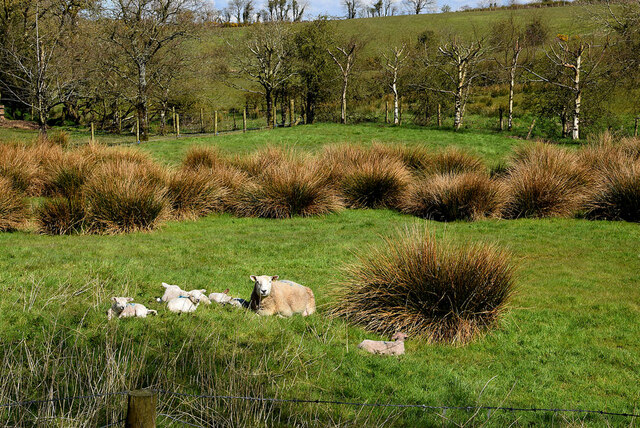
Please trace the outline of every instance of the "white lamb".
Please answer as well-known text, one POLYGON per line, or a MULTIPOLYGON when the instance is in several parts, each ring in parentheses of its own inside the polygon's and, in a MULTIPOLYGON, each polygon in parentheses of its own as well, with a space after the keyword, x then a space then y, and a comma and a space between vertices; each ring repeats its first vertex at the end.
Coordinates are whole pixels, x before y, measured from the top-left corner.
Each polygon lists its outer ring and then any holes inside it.
POLYGON ((107 312, 108 319, 110 320, 114 317, 120 318, 133 317, 137 317, 144 318, 148 315, 157 315, 157 311, 148 309, 144 305, 136 303, 131 303, 134 298, 126 297, 112 297, 112 306, 107 312))
POLYGON ((363 340, 357 347, 373 354, 394 355, 401 355, 405 353, 404 341, 407 337, 407 334, 399 332, 393 335, 391 339, 393 341, 383 341, 363 340))
POLYGON ((185 293, 169 301, 167 307, 171 312, 180 313, 187 313, 194 312, 197 308, 200 302, 198 297, 190 293, 185 293))
POLYGON ((250 305, 251 309, 259 315, 277 315, 283 317, 289 317, 296 313, 306 316, 313 314, 316 309, 314 296, 311 289, 291 281, 283 280, 278 282, 279 276, 270 276, 266 275, 260 276, 251 275, 250 278, 254 283, 254 288, 251 296, 250 305))
POLYGON ((179 286, 175 285, 171 285, 163 282, 162 285, 165 289, 165 291, 162 297, 157 299, 158 302, 169 302, 169 301, 187 293, 186 291, 182 290, 179 286))
POLYGON ((197 290, 192 290, 188 292, 192 295, 197 297, 201 303, 208 305, 211 304, 211 300, 207 297, 205 289, 199 289, 197 290))
POLYGON ((212 293, 209 295, 209 299, 218 303, 224 306, 228 304, 235 307, 244 308, 249 308, 249 302, 244 299, 240 298, 235 298, 228 295, 229 291, 228 288, 221 293, 212 293))

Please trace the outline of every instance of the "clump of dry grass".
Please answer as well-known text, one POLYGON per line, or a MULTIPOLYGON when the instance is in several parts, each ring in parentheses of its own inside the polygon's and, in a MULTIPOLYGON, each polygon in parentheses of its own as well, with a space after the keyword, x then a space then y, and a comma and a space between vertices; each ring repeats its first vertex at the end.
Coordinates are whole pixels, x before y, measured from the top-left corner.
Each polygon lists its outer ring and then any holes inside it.
POLYGON ((182 169, 198 170, 203 168, 208 169, 214 169, 226 163, 219 151, 216 149, 208 147, 196 147, 194 146, 189 149, 182 163, 182 169))
POLYGON ((433 174, 451 174, 474 173, 480 173, 485 172, 486 168, 484 164, 480 158, 471 154, 456 148, 450 148, 433 155, 430 161, 426 166, 426 172, 433 174))
POLYGON ((39 195, 42 184, 38 161, 34 156, 34 152, 28 147, 22 144, 0 144, 0 176, 10 180, 12 187, 19 192, 24 192, 30 195, 39 195))
POLYGON ((52 235, 65 235, 83 232, 86 214, 82 199, 75 197, 56 197, 45 201, 36 209, 36 216, 40 233, 52 235))
POLYGON ((384 246, 367 248, 358 254, 358 261, 345 267, 344 281, 340 285, 331 314, 380 334, 391 334, 398 331, 433 342, 464 344, 496 324, 514 291, 514 268, 509 254, 491 245, 471 245, 456 247, 438 242, 433 235, 420 229, 414 228, 384 240, 384 246))
POLYGON ((141 230, 149 230, 158 226, 168 213, 164 172, 155 165, 146 165, 119 159, 101 164, 85 184, 84 193, 88 224, 92 231, 107 233, 123 233, 141 230))
POLYGON ((110 147, 95 143, 83 146, 78 151, 85 159, 87 163, 98 165, 113 162, 126 162, 132 164, 136 164, 142 167, 152 167, 154 163, 149 155, 139 150, 119 147, 110 147))
POLYGON ((49 196, 60 196, 70 198, 76 198, 80 193, 83 185, 91 174, 91 168, 93 165, 87 161, 87 159, 76 152, 67 152, 54 157, 50 157, 44 164, 42 168, 44 177, 43 182, 43 194, 49 196))
POLYGON ((516 151, 504 181, 506 192, 506 201, 503 212, 504 216, 508 218, 531 217, 569 217, 584 207, 587 196, 589 184, 593 182, 593 177, 579 160, 576 154, 563 149, 546 144, 539 143, 516 151))
POLYGON ((289 218, 295 216, 310 216, 323 215, 340 210, 343 206, 333 187, 329 183, 327 173, 318 162, 308 158, 298 160, 286 159, 262 165, 254 178, 246 181, 232 202, 232 211, 239 216, 274 218, 289 218))
POLYGON ((210 170, 206 168, 199 169, 183 169, 173 172, 170 176, 167 183, 167 196, 170 202, 173 216, 179 219, 192 219, 209 214, 213 212, 222 212, 229 192, 229 188, 225 187, 222 181, 210 170))
POLYGON ((0 177, 0 230, 2 232, 15 230, 25 223, 27 218, 27 206, 21 193, 15 190, 10 180, 6 178, 0 177))
POLYGON ((640 161, 621 163, 615 166, 611 166, 604 171, 599 176, 598 181, 587 203, 588 213, 588 217, 598 219, 631 221, 634 222, 640 222, 640 161))
POLYGON ((461 174, 440 174, 423 178, 412 185, 403 200, 400 207, 403 212, 425 218, 441 221, 468 220, 475 220, 487 217, 497 216, 500 212, 504 200, 503 193, 499 184, 491 180, 486 174, 472 173, 465 173, 461 174))
POLYGON ((273 146, 268 146, 249 155, 236 156, 230 163, 237 168, 250 176, 255 177, 262 175, 268 170, 300 161, 302 156, 293 150, 288 150, 273 146))

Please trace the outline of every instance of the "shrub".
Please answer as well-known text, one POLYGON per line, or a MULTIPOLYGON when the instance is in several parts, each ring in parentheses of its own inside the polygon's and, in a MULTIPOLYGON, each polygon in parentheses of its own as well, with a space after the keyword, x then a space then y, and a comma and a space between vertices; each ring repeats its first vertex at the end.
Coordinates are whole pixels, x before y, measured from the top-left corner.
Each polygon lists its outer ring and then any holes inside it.
POLYGON ((81 232, 84 228, 85 212, 83 204, 81 199, 73 197, 67 198, 55 198, 47 200, 37 209, 36 214, 39 226, 39 230, 43 233, 53 235, 63 235, 81 232))
POLYGON ((423 338, 430 342, 467 343, 477 335, 496 324, 514 290, 513 269, 508 253, 489 245, 472 245, 457 247, 438 243, 433 235, 416 228, 386 239, 384 247, 370 247, 359 254, 357 262, 346 267, 343 281, 331 313, 379 334, 390 334, 402 330, 410 336, 423 338))
POLYGON ((412 185, 401 205, 401 210, 406 213, 439 221, 474 220, 497 215, 500 211, 503 201, 503 197, 500 186, 484 174, 472 173, 462 174, 441 174, 424 178, 412 185))
POLYGON ((0 177, 0 231, 11 231, 16 229, 22 225, 26 220, 27 214, 27 207, 23 197, 19 192, 15 190, 10 180, 2 177, 0 177))
POLYGON ((167 184, 167 196, 169 200, 175 217, 179 219, 185 218, 190 219, 194 219, 200 216, 204 216, 212 212, 219 212, 223 210, 225 200, 229 191, 223 184, 221 180, 214 175, 210 170, 202 168, 197 170, 185 169, 174 172, 170 177, 167 184))
POLYGON ((24 145, 0 144, 0 176, 9 180, 14 190, 21 192, 25 192, 31 195, 36 195, 40 193, 41 185, 41 179, 37 159, 34 158, 34 154, 32 150, 24 145))
POLYGON ((140 230, 147 230, 155 228, 165 216, 168 210, 163 174, 156 166, 146 166, 133 162, 121 160, 116 160, 100 165, 85 185, 84 192, 88 222, 92 231, 110 233, 130 232, 140 230))
POLYGON ((606 169, 599 177, 598 182, 593 193, 587 203, 589 218, 612 220, 623 220, 627 221, 640 222, 640 161, 624 163, 606 169))
POLYGON ((232 209, 235 214, 241 216, 275 218, 288 218, 298 215, 303 217, 327 214, 341 209, 342 205, 333 188, 329 185, 326 173, 317 162, 308 159, 301 161, 284 161, 265 166, 258 177, 247 181, 232 204, 232 209))
POLYGON ((567 217, 574 214, 583 207, 587 196, 588 186, 593 180, 587 169, 579 161, 575 154, 547 144, 537 144, 517 151, 504 181, 506 189, 506 201, 503 212, 504 216, 508 218, 531 217, 567 217))

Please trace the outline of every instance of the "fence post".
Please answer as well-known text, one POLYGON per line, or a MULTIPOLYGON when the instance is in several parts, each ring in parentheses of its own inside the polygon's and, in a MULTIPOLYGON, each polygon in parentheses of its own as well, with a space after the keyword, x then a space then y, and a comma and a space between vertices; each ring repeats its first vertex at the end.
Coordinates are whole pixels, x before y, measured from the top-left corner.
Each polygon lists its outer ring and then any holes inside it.
POLYGON ((139 144, 140 142, 140 132, 139 121, 139 117, 137 114, 136 119, 136 143, 139 144))
POLYGON ((214 111, 214 136, 217 136, 218 134, 218 110, 214 111))
POLYGON ((204 115, 203 108, 201 108, 200 111, 200 116, 201 132, 203 133, 205 132, 204 119, 204 115))
POLYGON ((180 135, 180 118, 179 113, 176 113, 176 137, 179 137, 180 135))
POLYGON ((276 128, 277 126, 276 120, 277 118, 277 111, 276 104, 274 101, 272 108, 272 128, 276 128))
POLYGON ((441 105, 442 104, 438 103, 437 108, 437 126, 440 127, 441 127, 441 105))
POLYGON ((94 122, 91 122, 91 143, 94 143, 95 141, 95 139, 94 122))
POLYGON ((156 418, 157 394, 149 390, 135 390, 128 393, 128 402, 127 415, 125 424, 125 428, 156 428, 156 418))
POLYGON ((634 137, 637 137, 638 135, 638 129, 639 125, 640 117, 636 117, 635 119, 634 130, 634 137))
POLYGON ((243 111, 243 133, 246 133, 247 129, 247 111, 246 106, 243 111))
POLYGON ((389 116, 388 112, 389 108, 389 101, 387 100, 385 100, 385 123, 388 124, 389 122, 389 116))
POLYGON ((534 118, 529 128, 528 134, 527 134, 526 138, 527 140, 530 139, 532 132, 536 122, 536 119, 534 118))
POLYGON ((504 130, 503 111, 503 108, 501 107, 499 107, 499 130, 502 131, 504 130))
POLYGON ((176 118, 175 105, 174 107, 173 105, 172 110, 172 123, 174 131, 174 135, 175 133, 177 136, 176 118))
POLYGON ((294 100, 292 97, 290 100, 289 117, 290 125, 292 128, 295 124, 294 123, 294 100))

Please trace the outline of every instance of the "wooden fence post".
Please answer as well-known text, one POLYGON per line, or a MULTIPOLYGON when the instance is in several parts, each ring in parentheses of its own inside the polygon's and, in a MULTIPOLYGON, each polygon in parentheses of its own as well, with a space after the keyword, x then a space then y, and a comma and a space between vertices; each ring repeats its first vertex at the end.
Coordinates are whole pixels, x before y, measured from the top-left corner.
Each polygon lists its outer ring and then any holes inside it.
POLYGON ((95 141, 95 133, 94 122, 91 122, 91 143, 94 143, 95 141))
POLYGON ((388 114, 389 108, 389 101, 387 100, 385 100, 385 123, 388 124, 389 122, 389 112, 388 114))
POLYGON ((179 113, 176 113, 176 137, 179 137, 180 135, 180 118, 179 113))
POLYGON ((501 107, 499 107, 499 130, 502 131, 504 130, 503 110, 503 108, 501 107))
POLYGON ((218 110, 214 111, 214 136, 218 135, 218 110))
POLYGON ((204 115, 203 108, 201 108, 200 111, 200 116, 201 132, 203 133, 205 132, 204 119, 204 115))
POLYGON ((438 103, 437 108, 437 126, 440 127, 441 127, 441 105, 442 104, 438 103))
POLYGON ((640 117, 636 117, 635 119, 634 130, 634 137, 637 137, 638 135, 638 129, 639 125, 640 117))
POLYGON ((247 108, 245 107, 243 111, 243 133, 246 133, 247 129, 247 108))
POLYGON ((125 423, 125 428, 156 428, 156 417, 157 397, 157 393, 147 390, 135 390, 128 393, 128 404, 127 415, 125 423))
POLYGON ((139 116, 136 116, 136 143, 140 144, 140 131, 139 120, 139 116))
POLYGON ((536 119, 534 118, 529 128, 528 134, 527 134, 526 138, 527 140, 530 139, 532 132, 536 122, 536 119))

